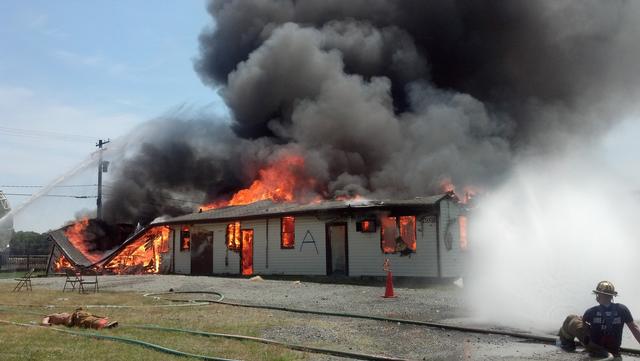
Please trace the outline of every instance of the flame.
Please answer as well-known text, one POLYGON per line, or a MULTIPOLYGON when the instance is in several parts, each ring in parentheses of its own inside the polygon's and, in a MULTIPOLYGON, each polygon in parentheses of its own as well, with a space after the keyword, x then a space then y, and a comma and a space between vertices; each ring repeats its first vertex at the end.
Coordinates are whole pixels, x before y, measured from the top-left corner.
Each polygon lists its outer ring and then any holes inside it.
POLYGON ((455 192, 455 186, 452 181, 453 180, 449 177, 443 177, 440 181, 440 186, 442 191, 446 193, 455 192))
POLYGON ((381 246, 384 253, 395 253, 400 245, 398 241, 400 241, 406 245, 406 247, 413 251, 416 251, 416 220, 415 216, 402 216, 398 217, 381 217, 381 246))
POLYGON ((375 222, 369 220, 365 220, 361 222, 362 232, 372 232, 375 226, 375 222))
POLYGON ((59 273, 63 271, 63 270, 67 268, 72 269, 74 268, 71 263, 67 260, 65 256, 61 254, 55 261, 54 259, 53 267, 53 271, 59 273))
POLYGON ((281 248, 294 248, 295 242, 295 217, 291 216, 286 216, 281 218, 281 248))
POLYGON ((165 226, 155 227, 148 230, 135 241, 127 246, 119 252, 117 256, 104 265, 104 270, 116 274, 131 274, 154 273, 159 273, 162 260, 162 255, 169 251, 169 243, 170 228, 165 226))
POLYGON ((242 275, 253 275, 253 243, 254 233, 253 229, 247 229, 245 230, 241 230, 242 244, 241 257, 242 275))
POLYGON ((287 154, 280 157, 277 161, 265 168, 258 170, 258 179, 254 180, 250 186, 235 193, 230 200, 211 203, 201 207, 202 211, 226 206, 243 205, 263 200, 271 200, 279 202, 289 202, 294 201, 297 196, 304 191, 310 191, 315 187, 317 182, 311 177, 305 175, 305 161, 303 157, 298 155, 287 154))
POLYGON ((102 252, 96 253, 91 251, 87 246, 85 239, 87 238, 86 231, 89 224, 89 218, 84 218, 79 221, 73 224, 67 228, 64 232, 65 235, 72 245, 85 256, 88 260, 92 262, 96 262, 100 260, 102 256, 102 252))
POLYGON ((228 249, 236 251, 240 250, 241 246, 241 237, 240 239, 241 231, 241 227, 240 222, 236 222, 227 224, 226 233, 226 244, 228 249))
POLYGON ((467 217, 465 216, 459 216, 459 229, 460 245, 460 249, 465 251, 468 247, 467 230, 467 217))

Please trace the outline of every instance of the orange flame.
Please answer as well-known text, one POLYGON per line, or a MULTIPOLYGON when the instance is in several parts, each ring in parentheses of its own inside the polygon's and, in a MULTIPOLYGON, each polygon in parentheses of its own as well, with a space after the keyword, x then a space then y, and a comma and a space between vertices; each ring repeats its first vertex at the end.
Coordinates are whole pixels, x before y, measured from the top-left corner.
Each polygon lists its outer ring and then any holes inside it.
POLYGON ((102 256, 102 252, 95 253, 90 250, 84 240, 87 238, 86 230, 89 225, 89 218, 84 218, 79 221, 68 227, 64 232, 65 235, 72 245, 85 256, 88 260, 92 262, 96 262, 100 260, 102 256))
POLYGON ((451 178, 449 177, 445 177, 440 180, 440 186, 442 191, 446 193, 453 192, 455 192, 455 186, 453 183, 451 178))
POLYGON ((117 256, 104 265, 104 270, 116 274, 130 274, 159 273, 162 260, 162 255, 169 251, 168 241, 169 243, 170 228, 162 226, 163 227, 154 227, 148 230, 134 242, 125 247, 117 256))
POLYGON ((73 267, 69 261, 67 260, 65 256, 61 254, 54 262, 53 267, 53 271, 59 273, 68 268, 73 270, 73 267))
POLYGON ((297 195, 304 190, 310 191, 315 187, 316 183, 315 179, 305 175, 305 160, 302 156, 289 154, 281 156, 278 161, 265 168, 258 171, 258 179, 254 180, 250 186, 235 193, 230 200, 211 203, 201 207, 202 211, 226 206, 243 205, 263 200, 271 200, 279 202, 289 202, 294 201, 297 195))
POLYGON ((460 249, 465 251, 468 247, 467 230, 467 217, 465 216, 459 216, 459 229, 460 249))
POLYGON ((240 250, 241 246, 241 228, 240 222, 234 222, 228 224, 226 230, 226 244, 228 249, 236 251, 240 250))

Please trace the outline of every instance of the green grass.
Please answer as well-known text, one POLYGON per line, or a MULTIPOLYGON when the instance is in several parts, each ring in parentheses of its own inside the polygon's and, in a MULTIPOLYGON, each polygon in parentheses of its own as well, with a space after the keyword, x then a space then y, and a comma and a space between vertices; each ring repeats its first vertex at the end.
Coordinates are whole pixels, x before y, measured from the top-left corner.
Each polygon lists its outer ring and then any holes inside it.
MULTIPOLYGON (((271 346, 249 341, 239 341, 156 330, 147 330, 132 328, 126 325, 153 325, 202 331, 259 336, 264 329, 275 326, 286 327, 288 321, 281 318, 270 317, 269 312, 211 304, 204 306, 174 307, 100 308, 84 308, 94 314, 106 316, 120 322, 120 327, 98 331, 54 326, 65 329, 82 332, 91 332, 120 337, 132 338, 195 354, 243 360, 285 361, 306 359, 306 355, 281 347, 271 346)), ((139 346, 108 340, 102 340, 66 334, 42 327, 26 327, 0 323, 1 359, 5 361, 22 360, 92 360, 96 361, 133 360, 151 361, 166 360, 186 360, 184 357, 170 355, 139 346)), ((31 324, 37 324, 45 314, 59 312, 73 312, 76 307, 87 305, 118 305, 145 306, 163 304, 168 302, 145 297, 138 293, 108 292, 81 295, 77 293, 45 290, 15 293, 11 291, 13 285, 3 284, 0 288, 0 320, 31 324)))

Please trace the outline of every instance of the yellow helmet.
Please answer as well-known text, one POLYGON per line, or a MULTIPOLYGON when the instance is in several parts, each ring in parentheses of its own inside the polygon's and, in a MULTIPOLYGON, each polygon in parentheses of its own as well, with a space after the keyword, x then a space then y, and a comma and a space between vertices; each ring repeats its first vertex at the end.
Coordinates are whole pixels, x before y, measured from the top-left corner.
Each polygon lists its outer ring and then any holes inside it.
POLYGON ((618 293, 615 291, 615 287, 614 286, 611 282, 607 281, 603 281, 599 282, 595 290, 594 289, 592 293, 601 294, 612 296, 617 296, 618 293))

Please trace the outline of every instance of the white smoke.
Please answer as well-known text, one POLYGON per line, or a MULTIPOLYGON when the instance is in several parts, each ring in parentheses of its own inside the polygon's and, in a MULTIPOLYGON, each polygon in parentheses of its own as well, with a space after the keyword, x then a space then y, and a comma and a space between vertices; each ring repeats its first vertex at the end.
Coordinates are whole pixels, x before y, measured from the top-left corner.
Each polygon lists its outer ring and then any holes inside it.
POLYGON ((611 280, 621 295, 614 301, 628 305, 631 310, 640 309, 640 289, 637 285, 637 276, 640 272, 638 232, 638 218, 640 214, 640 199, 633 193, 638 189, 636 185, 624 182, 595 151, 582 150, 555 160, 541 159, 524 160, 516 167, 508 181, 484 198, 471 217, 470 232, 473 263, 465 284, 468 288, 471 307, 479 318, 490 323, 543 331, 556 331, 566 315, 572 313, 581 315, 588 307, 595 305, 595 297, 591 292, 600 280, 611 280))

